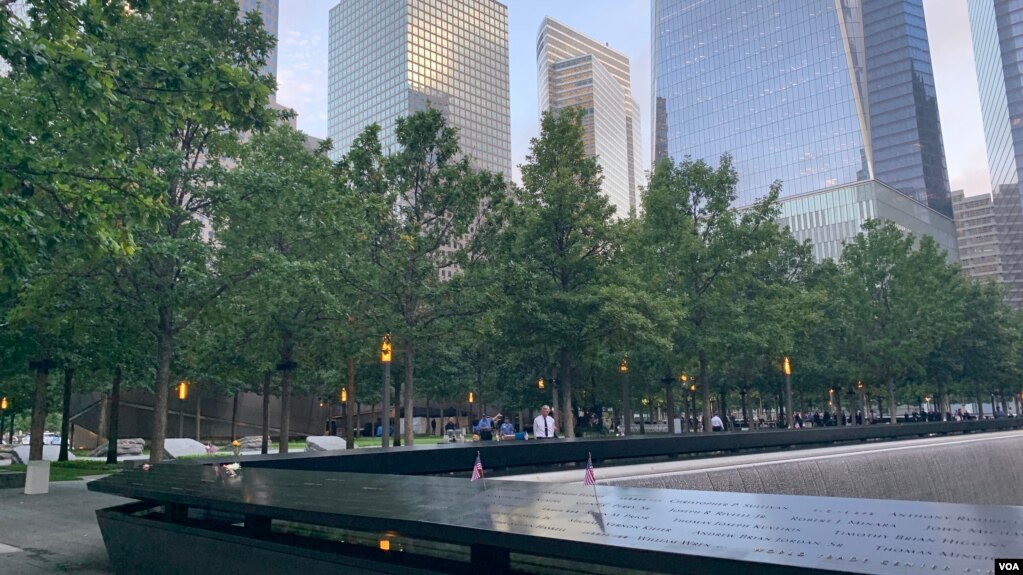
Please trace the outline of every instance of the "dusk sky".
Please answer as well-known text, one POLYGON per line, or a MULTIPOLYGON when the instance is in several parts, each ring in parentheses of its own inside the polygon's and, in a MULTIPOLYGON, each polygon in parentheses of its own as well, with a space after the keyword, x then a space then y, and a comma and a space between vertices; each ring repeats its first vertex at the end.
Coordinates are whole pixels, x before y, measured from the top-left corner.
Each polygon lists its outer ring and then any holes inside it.
MULTIPOLYGON (((650 159, 650 0, 508 0, 510 47, 512 154, 515 176, 528 151, 529 140, 538 133, 535 49, 536 35, 542 19, 548 15, 624 53, 630 58, 634 95, 640 105, 644 166, 650 159)), ((925 8, 951 187, 972 195, 989 192, 987 166, 966 4, 966 0, 924 0, 925 8)), ((339 0, 280 0, 278 102, 297 110, 299 128, 312 136, 327 137, 327 64, 329 11, 339 0)))

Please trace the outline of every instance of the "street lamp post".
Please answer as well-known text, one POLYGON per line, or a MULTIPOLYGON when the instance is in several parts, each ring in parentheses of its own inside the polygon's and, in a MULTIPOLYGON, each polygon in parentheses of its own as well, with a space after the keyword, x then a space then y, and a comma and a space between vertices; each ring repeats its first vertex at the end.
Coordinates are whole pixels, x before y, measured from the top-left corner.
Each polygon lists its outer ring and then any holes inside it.
POLYGON ((188 392, 188 384, 187 380, 182 380, 178 385, 178 398, 181 402, 179 408, 179 438, 183 438, 183 421, 184 405, 188 392))
POLYGON ((857 381, 856 388, 860 393, 861 397, 861 402, 863 407, 862 418, 863 425, 866 425, 869 415, 868 405, 866 400, 865 387, 862 381, 857 381))
POLYGON ((691 407, 689 412, 689 416, 691 425, 691 431, 696 432, 698 428, 697 429, 696 416, 696 400, 695 402, 697 388, 696 384, 692 383, 689 387, 691 407))
POLYGON ((784 356, 783 361, 783 370, 785 377, 785 405, 786 429, 792 429, 794 424, 792 404, 792 393, 791 376, 792 372, 790 360, 788 356, 784 356))
MULTIPOLYGON (((0 399, 0 443, 2 443, 2 439, 3 435, 6 412, 8 408, 9 404, 8 398, 5 396, 0 399)), ((12 422, 12 428, 13 426, 13 420, 12 422)))
POLYGON ((679 377, 679 381, 681 382, 681 390, 682 394, 680 398, 682 405, 682 411, 687 412, 685 421, 686 423, 683 427, 684 430, 689 431, 688 422, 688 417, 691 413, 688 408, 688 403, 685 394, 687 388, 688 376, 683 369, 679 377))
POLYGON ((390 368, 392 356, 392 350, 391 335, 388 333, 382 337, 380 360, 383 366, 383 380, 381 392, 381 405, 382 409, 381 424, 381 429, 382 449, 389 449, 389 433, 390 427, 389 422, 390 368))
POLYGON ((627 357, 623 357, 618 367, 618 370, 622 378, 622 414, 623 434, 627 436, 631 434, 631 418, 630 399, 629 380, 628 375, 629 369, 627 361, 627 357))
MULTIPOLYGON (((342 387, 340 396, 342 415, 342 424, 343 434, 347 441, 348 438, 348 431, 349 425, 347 413, 347 407, 348 395, 346 387, 342 387)), ((346 448, 350 449, 354 448, 354 444, 350 444, 346 443, 346 448)))

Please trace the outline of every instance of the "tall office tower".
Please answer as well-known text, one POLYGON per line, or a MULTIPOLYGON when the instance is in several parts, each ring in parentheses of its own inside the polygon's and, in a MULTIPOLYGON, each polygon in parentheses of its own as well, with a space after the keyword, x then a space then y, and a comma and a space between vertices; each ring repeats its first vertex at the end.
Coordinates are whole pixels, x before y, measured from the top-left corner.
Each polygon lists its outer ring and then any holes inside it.
MULTIPOLYGON (((17 0, 12 4, 6 6, 7 12, 17 18, 28 19, 28 6, 23 0, 17 0)), ((6 76, 10 71, 10 65, 4 60, 0 58, 0 76, 6 76)), ((2 9, 0 9, 0 18, 4 18, 8 16, 8 14, 4 14, 2 9)))
POLYGON ((347 152, 353 140, 370 124, 379 123, 384 152, 396 151, 395 120, 430 106, 441 111, 459 134, 461 149, 477 167, 511 176, 510 102, 507 6, 494 0, 343 0, 330 10, 328 78, 329 136, 333 139, 335 160, 347 152))
MULTIPOLYGON (((276 39, 279 39, 279 0, 238 0, 239 8, 241 14, 246 14, 254 10, 259 11, 264 23, 264 29, 276 39)), ((277 79, 278 47, 276 44, 268 58, 264 71, 271 74, 277 79)), ((276 102, 276 95, 275 93, 270 96, 272 101, 276 102)))
POLYGON ((679 162, 685 155, 716 162, 721 153, 732 153, 738 173, 740 203, 748 204, 765 194, 773 180, 783 181, 783 195, 794 195, 869 179, 877 180, 951 218, 952 209, 923 11, 922 0, 810 0, 796 3, 787 0, 654 0, 652 19, 652 101, 658 105, 654 136, 654 157, 670 156, 679 162))
POLYGON ((625 55, 547 16, 539 28, 537 43, 538 93, 540 111, 554 111, 570 107, 581 107, 587 112, 584 118, 584 142, 589 153, 597 156, 604 176, 603 191, 615 206, 619 217, 626 217, 636 205, 636 189, 641 177, 642 153, 641 155, 639 108, 632 96, 629 60, 625 55))
POLYGON ((970 277, 992 281, 1003 285, 1006 290, 1006 302, 1018 309, 1023 303, 1023 285, 1011 277, 1003 251, 1011 253, 1013 246, 997 224, 999 211, 1015 212, 1020 216, 1021 208, 1018 192, 1002 196, 999 201, 995 201, 990 193, 966 197, 962 190, 955 190, 953 194, 953 204, 961 267, 964 274, 970 277))
POLYGON ((1023 47, 1023 0, 970 0, 968 4, 992 192, 991 201, 1001 260, 1000 281, 1006 289, 1009 302, 1018 307, 1023 303, 1023 213, 1020 186, 1023 163, 1023 47))

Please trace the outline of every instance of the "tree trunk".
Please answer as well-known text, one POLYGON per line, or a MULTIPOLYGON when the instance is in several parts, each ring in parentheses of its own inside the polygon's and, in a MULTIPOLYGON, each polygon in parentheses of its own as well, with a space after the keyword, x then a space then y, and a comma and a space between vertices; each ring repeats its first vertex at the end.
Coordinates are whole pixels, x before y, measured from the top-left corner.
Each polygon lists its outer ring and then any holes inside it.
POLYGON ((35 381, 35 390, 30 427, 30 445, 29 460, 34 461, 43 460, 43 443, 47 410, 48 360, 34 362, 36 372, 35 381))
POLYGON ((100 399, 99 416, 99 420, 97 434, 97 445, 107 441, 106 433, 109 426, 109 420, 110 398, 106 395, 100 399))
POLYGON ((195 400, 196 404, 195 413, 195 439, 197 442, 201 442, 201 391, 197 385, 195 392, 195 400))
POLYGON ((835 394, 835 410, 837 414, 838 420, 838 426, 845 426, 845 417, 841 402, 842 390, 841 386, 837 386, 835 394))
POLYGON ((947 421, 946 415, 948 411, 947 404, 948 404, 947 391, 947 383, 945 379, 941 378, 938 384, 938 393, 937 404, 940 411, 940 421, 947 421))
POLYGON ((665 377, 668 382, 665 388, 666 402, 668 414, 667 413, 668 430, 669 434, 674 435, 675 431, 674 421, 676 408, 675 406, 673 390, 674 384, 674 378, 669 374, 665 377))
POLYGON ((394 432, 390 433, 390 437, 392 446, 397 447, 401 445, 400 420, 401 405, 403 403, 401 395, 402 391, 402 378, 397 377, 393 377, 393 384, 394 388, 391 392, 391 400, 386 407, 387 411, 386 424, 390 426, 391 422, 390 411, 393 407, 394 414, 393 418, 394 432))
POLYGON ((979 419, 983 419, 983 414, 984 412, 981 397, 979 383, 974 379, 972 386, 974 396, 974 400, 976 404, 977 409, 974 415, 979 419))
POLYGON ((293 369, 284 369, 282 373, 280 403, 281 401, 280 426, 279 453, 283 454, 288 452, 290 436, 290 398, 292 386, 293 369))
POLYGON ((269 449, 270 436, 269 425, 269 412, 270 394, 271 372, 264 373, 264 378, 262 390, 262 431, 261 454, 267 454, 269 449))
POLYGON ((704 432, 711 432, 712 428, 711 419, 712 415, 711 410, 711 395, 708 377, 708 361, 706 352, 702 349, 698 351, 700 375, 699 378, 701 388, 701 397, 703 401, 703 428, 704 432))
POLYGON ((890 373, 887 377, 887 383, 890 417, 890 424, 895 425, 897 422, 896 406, 897 406, 895 394, 895 384, 894 377, 890 373))
POLYGON ((108 448, 106 464, 116 464, 118 455, 117 444, 119 437, 119 416, 120 390, 122 375, 122 371, 120 366, 116 366, 114 372, 110 397, 110 409, 108 439, 108 448))
POLYGON ((356 363, 354 357, 349 357, 347 364, 347 387, 346 416, 344 420, 346 447, 350 449, 355 448, 355 427, 352 423, 352 419, 357 418, 357 414, 355 410, 356 386, 356 363))
POLYGON ((74 374, 74 370, 65 368, 64 373, 63 398, 61 429, 61 440, 58 461, 67 461, 70 438, 70 407, 74 374))
POLYGON ((237 438, 237 417, 239 398, 239 392, 235 391, 233 396, 231 421, 230 438, 233 443, 237 438))
POLYGON ((404 405, 405 412, 404 416, 405 428, 404 433, 405 443, 408 447, 414 445, 414 431, 413 427, 414 411, 413 407, 414 391, 413 379, 414 357, 415 350, 413 338, 408 338, 406 342, 404 357, 405 361, 405 376, 404 405))
POLYGON ((564 428, 563 437, 568 438, 575 438, 575 413, 572 398, 572 360, 570 352, 566 347, 561 350, 561 371, 564 375, 564 381, 561 390, 563 397, 564 412, 563 423, 564 428))
POLYGON ((170 371, 174 348, 174 340, 172 314, 170 309, 162 305, 159 310, 160 315, 157 342, 158 346, 157 357, 156 381, 154 387, 154 408, 152 430, 151 452, 149 462, 158 463, 163 460, 165 438, 166 438, 168 399, 171 375, 170 371))
POLYGON ((721 415, 721 417, 724 429, 729 430, 730 418, 727 416, 728 412, 728 408, 726 400, 726 392, 723 388, 718 391, 719 408, 718 410, 721 415))
POLYGON ((551 397, 552 404, 551 405, 552 416, 556 422, 561 418, 560 401, 560 373, 556 368, 552 382, 551 397))

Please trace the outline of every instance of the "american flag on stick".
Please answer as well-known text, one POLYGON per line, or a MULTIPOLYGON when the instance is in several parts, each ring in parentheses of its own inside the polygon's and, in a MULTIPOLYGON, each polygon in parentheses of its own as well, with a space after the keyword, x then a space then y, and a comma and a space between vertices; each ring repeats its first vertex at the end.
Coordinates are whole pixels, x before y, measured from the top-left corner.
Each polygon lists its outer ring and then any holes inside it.
POLYGON ((485 485, 485 481, 482 463, 479 451, 478 451, 474 466, 473 465, 472 475, 470 481, 483 480, 485 485))
POLYGON ((604 532, 604 526, 603 522, 602 511, 596 489, 596 481, 592 461, 592 454, 588 452, 588 459, 583 482, 584 486, 593 486, 594 496, 598 511, 594 516, 598 521, 602 532, 604 532))
POLYGON ((588 454, 588 460, 586 468, 585 473, 583 484, 587 486, 595 485, 596 481, 592 462, 592 458, 591 454, 588 454))

